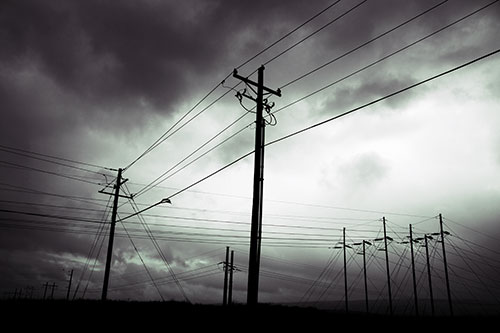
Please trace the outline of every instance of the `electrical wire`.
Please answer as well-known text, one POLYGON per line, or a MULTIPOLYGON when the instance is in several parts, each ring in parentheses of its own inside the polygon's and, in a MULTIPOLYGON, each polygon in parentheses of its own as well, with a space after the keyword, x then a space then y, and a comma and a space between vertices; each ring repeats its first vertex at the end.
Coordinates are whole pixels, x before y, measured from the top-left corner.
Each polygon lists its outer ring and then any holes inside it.
MULTIPOLYGON (((228 73, 224 79, 218 83, 192 107, 152 144, 142 153, 125 167, 124 171, 128 169, 161 144, 169 137, 169 133, 183 120, 213 93, 214 93, 221 84, 233 74, 233 72, 228 73)), ((240 68, 247 64, 285 39, 308 23, 316 18, 341 1, 339 0, 325 8, 283 36, 248 59, 235 68, 240 68)), ((226 95, 230 91, 227 91, 219 97, 213 102, 185 123, 178 129, 176 131, 185 126, 200 114, 206 110, 226 95)), ((233 87, 234 88, 240 84, 240 82, 233 87)))
POLYGON ((336 22, 359 7, 367 2, 369 0, 363 0, 346 11, 340 15, 331 20, 321 27, 303 38, 287 48, 265 62, 264 65, 266 65, 270 63, 280 57, 306 40, 315 35, 332 24, 336 22))
POLYGON ((292 80, 285 84, 281 85, 280 89, 282 90, 287 87, 299 81, 316 72, 337 61, 372 43, 381 38, 400 28, 413 21, 421 17, 449 1, 448 0, 444 0, 411 18, 376 36, 369 40, 346 52, 339 56, 334 58, 306 73, 292 80))

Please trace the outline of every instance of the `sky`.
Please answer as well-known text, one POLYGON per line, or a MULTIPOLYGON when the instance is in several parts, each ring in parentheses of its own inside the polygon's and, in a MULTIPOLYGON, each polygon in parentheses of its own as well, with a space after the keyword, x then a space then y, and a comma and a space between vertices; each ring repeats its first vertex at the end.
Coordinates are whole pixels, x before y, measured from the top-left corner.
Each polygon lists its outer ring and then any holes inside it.
MULTIPOLYGON (((57 283, 56 297, 65 297, 70 270, 74 270, 72 294, 79 286, 75 297, 100 298, 110 217, 110 196, 97 191, 111 192, 117 168, 125 168, 121 195, 134 195, 135 208, 125 197, 119 200, 118 219, 170 197, 172 201, 118 223, 108 297, 113 299, 164 300, 174 299, 217 304, 222 298, 223 265, 226 245, 235 251, 234 300, 245 303, 252 198, 253 154, 200 182, 196 182, 254 150, 254 101, 234 96, 246 87, 231 75, 233 70, 256 81, 256 69, 265 64, 264 81, 268 89, 281 89, 282 96, 267 96, 277 122, 265 126, 267 143, 346 112, 497 50, 500 8, 496 1, 435 0, 251 1, 54 1, 5 0, 0 5, 0 102, 2 118, 0 130, 0 273, 2 298, 33 285, 36 297, 43 297, 43 283, 57 283), (145 233, 143 223, 152 231, 154 241, 145 233), (158 179, 154 188, 145 187, 158 179)), ((412 223, 418 236, 439 231, 438 213, 443 215, 446 228, 453 296, 458 299, 500 300, 492 275, 498 274, 500 177, 500 113, 500 57, 495 54, 453 72, 342 117, 265 147, 263 235, 259 300, 266 302, 333 302, 342 309, 343 287, 341 250, 336 249, 346 228, 346 242, 353 246, 348 257, 349 299, 362 300, 361 256, 353 243, 380 238, 384 216, 392 239, 389 252, 397 298, 410 298, 409 245, 402 244, 412 223)), ((369 251, 370 299, 385 299, 385 255, 376 243, 369 251)), ((430 243, 436 286, 445 286, 439 236, 430 243)), ((425 252, 418 243, 417 276, 425 274, 425 252)), ((424 277, 418 281, 425 299, 428 291, 424 277)), ((438 288, 437 298, 445 298, 444 288, 438 288)))

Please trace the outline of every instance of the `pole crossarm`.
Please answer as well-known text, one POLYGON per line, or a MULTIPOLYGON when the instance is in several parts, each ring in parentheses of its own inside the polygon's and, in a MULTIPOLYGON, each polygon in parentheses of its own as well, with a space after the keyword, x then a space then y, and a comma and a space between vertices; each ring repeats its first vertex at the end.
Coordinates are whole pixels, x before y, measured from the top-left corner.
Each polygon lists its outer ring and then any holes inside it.
MULTIPOLYGON (((249 85, 257 87, 260 85, 258 83, 246 77, 239 75, 237 69, 234 69, 233 72, 233 77, 238 79, 249 85)), ((263 86, 262 85, 262 89, 267 92, 276 96, 281 97, 281 91, 279 88, 276 90, 263 86)), ((261 66, 261 68, 264 68, 264 66, 261 66)))

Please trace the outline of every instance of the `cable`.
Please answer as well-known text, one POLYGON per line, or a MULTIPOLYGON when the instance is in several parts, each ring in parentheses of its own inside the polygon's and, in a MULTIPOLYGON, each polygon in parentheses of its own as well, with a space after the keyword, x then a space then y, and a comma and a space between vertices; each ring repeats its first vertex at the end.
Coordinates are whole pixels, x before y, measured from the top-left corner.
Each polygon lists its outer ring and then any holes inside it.
POLYGON ((275 114, 310 97, 347 79, 395 55, 421 42, 426 39, 431 37, 452 26, 489 7, 500 0, 496 0, 464 16, 459 19, 454 21, 447 25, 405 46, 359 69, 352 73, 325 86, 321 88, 278 109, 273 112, 275 114))
MULTIPOLYGON (((355 112, 373 105, 390 98, 412 89, 429 82, 478 62, 494 55, 500 52, 500 48, 496 50, 491 52, 467 62, 463 64, 425 79, 401 89, 362 105, 348 111, 327 119, 302 129, 291 133, 275 140, 269 142, 264 145, 267 146, 274 144, 302 133, 332 121, 348 115, 355 112)), ((497 2, 498 0, 494 1, 497 2)))
POLYGON ((335 58, 312 70, 283 85, 279 88, 282 90, 292 84, 308 76, 329 65, 360 49, 381 38, 398 29, 411 22, 433 10, 447 2, 449 0, 445 0, 441 2, 420 13, 388 30, 365 42, 335 58))
MULTIPOLYGON (((170 264, 164 254, 161 248, 157 242, 154 235, 151 231, 144 218, 144 217, 138 215, 145 230, 157 251, 167 267, 171 275, 179 289, 186 302, 191 303, 184 290, 182 286, 178 280, 170 264)), ((133 197, 129 201, 134 211, 138 214, 137 211, 138 207, 136 206, 133 197)), ((127 185, 125 185, 125 189, 128 191, 127 185)))
MULTIPOLYGON (((267 146, 277 143, 327 123, 360 110, 407 91, 429 82, 446 75, 461 69, 499 53, 500 49, 491 52, 448 70, 440 73, 389 94, 372 101, 340 114, 322 121, 269 142, 264 145, 267 146)), ((254 153, 254 151, 251 151, 208 175, 186 187, 176 192, 168 197, 168 200, 180 194, 235 164, 254 153)), ((141 213, 159 205, 160 204, 165 202, 165 199, 164 199, 138 212, 141 213)), ((136 215, 136 213, 122 218, 124 220, 136 215)))
POLYGON ((83 182, 94 185, 99 185, 98 183, 79 178, 65 175, 58 173, 41 169, 31 167, 5 161, 0 161, 0 163, 6 164, 7 165, 14 166, 20 168, 38 172, 52 175, 64 178, 78 181, 83 182))
POLYGON ((158 293, 162 301, 164 301, 163 295, 162 294, 158 286, 154 280, 142 257, 132 238, 128 232, 124 224, 122 224, 122 226, 128 237, 132 245, 140 260, 144 267, 146 272, 158 293))
POLYGON ((3 145, 0 144, 0 150, 6 152, 44 161, 47 162, 69 167, 95 173, 97 172, 90 170, 77 167, 57 162, 39 158, 33 156, 27 155, 28 154, 50 158, 77 164, 113 171, 117 171, 117 170, 103 166, 98 165, 64 158, 40 153, 3 145), (25 152, 26 154, 21 154, 25 152))
POLYGON ((327 23, 318 29, 313 32, 292 45, 276 55, 269 60, 264 63, 264 65, 266 65, 278 58, 306 40, 313 36, 327 27, 335 22, 339 20, 365 3, 369 0, 363 0, 342 14, 331 20, 327 23))
MULTIPOLYGON (((163 177, 181 164, 196 153, 207 145, 214 140, 224 132, 245 117, 249 113, 245 113, 243 114, 230 124, 220 131, 215 135, 192 152, 176 164, 152 181, 141 190, 134 194, 134 198, 139 196, 162 183, 164 181, 172 176, 172 175, 160 181, 157 181, 163 177)), ((241 132, 248 127, 248 125, 243 128, 211 149, 200 156, 194 160, 184 166, 174 173, 175 174, 186 167, 193 163, 213 150, 229 140, 241 132)))
MULTIPOLYGON (((173 129, 176 126, 185 118, 205 100, 227 79, 233 74, 232 70, 230 73, 226 75, 224 79, 218 83, 199 101, 191 108, 179 119, 164 133, 152 144, 141 154, 123 169, 126 170, 136 163, 141 159, 166 140, 168 135, 173 129)), ((340 0, 333 3, 322 10, 307 20, 303 23, 286 34, 253 56, 248 59, 244 62, 235 68, 240 68, 256 58, 283 40, 288 37, 299 29, 319 16, 338 3, 340 0)), ((181 128, 195 118, 201 113, 205 111, 210 107, 216 102, 226 95, 230 91, 227 91, 208 106, 205 108, 197 115, 192 118, 187 122, 183 124, 181 128)), ((232 88, 234 88, 242 82, 237 82, 239 83, 232 88)))

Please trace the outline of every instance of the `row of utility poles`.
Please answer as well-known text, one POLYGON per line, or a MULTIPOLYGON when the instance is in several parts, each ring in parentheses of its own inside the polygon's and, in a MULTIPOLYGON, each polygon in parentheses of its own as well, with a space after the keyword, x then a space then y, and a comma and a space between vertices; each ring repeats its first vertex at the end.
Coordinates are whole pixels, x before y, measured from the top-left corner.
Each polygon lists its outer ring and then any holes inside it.
MULTIPOLYGON (((256 103, 256 107, 254 164, 252 209, 248 272, 247 305, 252 306, 258 304, 258 298, 260 263, 262 230, 263 194, 265 133, 266 120, 263 114, 264 110, 269 114, 274 104, 269 103, 265 95, 281 96, 281 90, 274 90, 264 86, 264 65, 258 69, 257 82, 238 74, 236 68, 233 73, 233 77, 240 80, 255 93, 257 97, 252 97, 244 92, 237 95, 240 100, 244 97, 250 99, 256 103)), ((114 196, 113 206, 102 294, 102 300, 106 300, 109 281, 113 243, 119 197, 130 198, 120 194, 120 188, 128 179, 122 179, 122 169, 118 169, 118 173, 113 193, 108 193, 103 190, 98 192, 114 196)), ((231 261, 229 261, 229 246, 226 250, 226 259, 224 263, 224 278, 223 305, 232 304, 233 256, 235 252, 231 251, 231 261), (230 276, 228 282, 228 273, 230 276)), ((392 239, 386 234, 386 221, 383 217, 384 235, 383 239, 385 247, 385 252, 389 306, 389 313, 393 315, 392 295, 387 241, 392 239)), ((454 315, 452 305, 446 257, 442 217, 440 213, 440 233, 450 315, 454 315)), ((410 242, 411 246, 413 285, 416 315, 419 315, 414 260, 413 243, 420 241, 412 238, 412 228, 410 224, 410 242)), ((346 264, 346 252, 345 227, 343 233, 344 265, 345 307, 348 312, 349 310, 346 264)), ((372 244, 367 241, 362 241, 363 251, 366 309, 368 313, 368 300, 365 251, 367 246, 372 244)), ((427 260, 429 285, 433 309, 432 285, 429 262, 427 260)), ((432 235, 424 235, 425 248, 427 249, 427 241, 432 235)))
MULTIPOLYGON (((16 299, 33 299, 33 295, 35 290, 35 286, 28 286, 24 288, 15 288, 14 292, 5 293, 7 298, 16 299)), ((51 283, 47 282, 42 285, 43 291, 43 295, 42 300, 50 299, 54 299, 54 293, 58 286, 55 282, 51 283)), ((71 269, 69 277, 66 296, 66 300, 69 300, 69 297, 71 289, 73 274, 73 269, 71 269)))
MULTIPOLYGON (((419 312, 417 286, 414 255, 414 243, 424 242, 426 257, 426 264, 429 288, 429 292, 431 307, 431 313, 434 317, 435 311, 432 283, 432 278, 429 254, 428 240, 432 240, 434 236, 441 236, 439 241, 442 245, 442 253, 448 302, 449 312, 453 317, 453 311, 446 255, 446 251, 444 237, 449 233, 443 230, 443 224, 442 215, 439 213, 440 233, 424 234, 424 237, 417 238, 413 238, 413 232, 411 223, 409 226, 409 238, 408 242, 401 242, 404 244, 410 244, 411 266, 412 271, 413 293, 415 305, 415 315, 419 316, 419 312)), ((384 248, 380 250, 385 252, 389 313, 393 316, 393 310, 391 281, 388 248, 388 241, 394 240, 386 234, 386 218, 382 217, 384 237, 375 239, 372 241, 384 241, 384 248)), ((347 274, 347 262, 346 258, 347 254, 346 248, 352 248, 346 242, 346 228, 343 228, 343 237, 342 246, 336 246, 333 248, 343 249, 344 279, 344 287, 345 311, 349 313, 348 287, 347 274)), ((365 311, 369 314, 369 304, 367 282, 366 255, 366 245, 372 245, 372 243, 364 239, 362 242, 352 244, 362 247, 364 284, 365 304, 365 311)))

